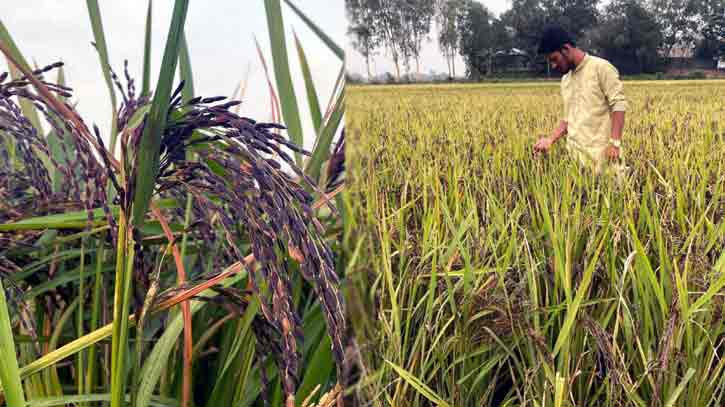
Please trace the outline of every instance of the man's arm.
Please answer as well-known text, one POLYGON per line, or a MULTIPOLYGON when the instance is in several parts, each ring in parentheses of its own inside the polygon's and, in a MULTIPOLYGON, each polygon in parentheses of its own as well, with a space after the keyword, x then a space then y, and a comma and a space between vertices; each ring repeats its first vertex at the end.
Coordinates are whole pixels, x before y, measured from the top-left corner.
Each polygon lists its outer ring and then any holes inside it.
POLYGON ((628 107, 628 103, 623 91, 623 85, 616 68, 608 62, 600 67, 599 75, 600 85, 609 105, 611 112, 612 129, 610 137, 616 140, 621 140, 624 123, 624 114, 628 107))
POLYGON ((615 111, 611 113, 612 127, 611 134, 611 138, 615 140, 622 140, 622 134, 624 125, 625 117, 625 111, 615 111))
POLYGON ((617 160, 620 156, 620 150, 617 144, 622 138, 624 124, 625 112, 628 106, 627 100, 623 91, 623 85, 616 68, 608 62, 600 67, 599 75, 600 85, 602 90, 605 95, 611 111, 611 130, 610 139, 616 141, 608 146, 605 153, 610 160, 617 160))
POLYGON ((561 119, 558 126, 547 136, 541 135, 535 144, 534 149, 536 153, 547 152, 555 142, 568 133, 568 124, 567 119, 569 118, 568 105, 565 93, 564 92, 564 82, 562 82, 562 86, 563 112, 563 119, 561 119))
POLYGON ((552 144, 562 137, 567 134, 568 123, 564 120, 561 120, 559 126, 553 131, 549 137, 552 141, 552 144))
POLYGON ((612 112, 626 111, 628 107, 628 102, 624 92, 624 87, 619 75, 619 71, 610 63, 606 62, 598 66, 599 70, 598 75, 601 89, 605 96, 612 112))
POLYGON ((534 150, 537 152, 544 152, 548 151, 555 142, 566 134, 568 125, 567 121, 561 119, 559 126, 547 137, 541 137, 534 146, 534 150))

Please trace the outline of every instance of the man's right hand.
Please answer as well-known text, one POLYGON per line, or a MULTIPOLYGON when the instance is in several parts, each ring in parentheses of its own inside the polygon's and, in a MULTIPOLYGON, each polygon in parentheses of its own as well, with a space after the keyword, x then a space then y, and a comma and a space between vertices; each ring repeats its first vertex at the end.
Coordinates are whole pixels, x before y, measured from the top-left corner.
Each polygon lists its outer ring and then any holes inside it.
POLYGON ((539 139, 534 146, 534 149, 536 153, 545 153, 549 151, 554 142, 554 139, 549 137, 542 136, 541 135, 539 139))

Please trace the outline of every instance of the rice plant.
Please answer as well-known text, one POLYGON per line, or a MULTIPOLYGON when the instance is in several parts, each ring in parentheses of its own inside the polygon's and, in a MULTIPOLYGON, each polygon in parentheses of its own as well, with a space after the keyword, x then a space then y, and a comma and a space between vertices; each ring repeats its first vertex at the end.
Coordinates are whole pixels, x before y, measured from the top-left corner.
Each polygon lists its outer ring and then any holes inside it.
MULTIPOLYGON (((189 1, 176 0, 156 85, 149 83, 151 1, 148 5, 144 67, 140 89, 127 68, 109 66, 99 4, 92 0, 86 2, 101 66, 114 110, 109 135, 85 120, 72 108, 73 89, 65 83, 62 62, 33 70, 0 22, 0 48, 11 70, 0 74, 0 357, 0 403, 10 406, 101 405, 113 406, 332 405, 343 401, 346 319, 340 286, 338 244, 341 221, 335 204, 344 185, 344 137, 340 128, 345 84, 339 80, 324 117, 319 106, 313 112, 317 137, 313 152, 301 148, 303 138, 289 68, 280 0, 265 0, 275 73, 277 89, 285 124, 261 122, 235 113, 239 101, 220 96, 195 95, 188 48, 183 31, 189 1)), ((286 2, 325 43, 335 44, 292 3, 286 2)), ((308 70, 302 73, 308 94, 317 94, 308 70)), ((298 56, 306 64, 303 47, 297 40, 298 56)))
POLYGON ((571 159, 559 144, 549 156, 535 158, 532 147, 537 135, 553 128, 561 114, 558 84, 458 85, 348 88, 348 181, 345 247, 349 257, 346 276, 354 290, 347 303, 358 349, 361 377, 354 387, 357 399, 373 406, 719 406, 725 404, 725 378, 723 302, 725 290, 725 84, 717 81, 687 82, 625 82, 631 104, 624 135, 626 163, 632 168, 628 179, 620 185, 605 175, 596 177, 571 159))

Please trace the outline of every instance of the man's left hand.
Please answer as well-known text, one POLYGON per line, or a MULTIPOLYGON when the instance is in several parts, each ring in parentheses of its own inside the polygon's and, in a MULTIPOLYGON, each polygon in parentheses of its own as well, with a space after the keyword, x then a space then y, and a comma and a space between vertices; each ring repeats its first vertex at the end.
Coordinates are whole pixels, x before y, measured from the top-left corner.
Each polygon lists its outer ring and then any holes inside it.
POLYGON ((617 161, 620 157, 620 149, 617 147, 613 145, 609 145, 605 150, 605 154, 608 160, 613 161, 617 161))

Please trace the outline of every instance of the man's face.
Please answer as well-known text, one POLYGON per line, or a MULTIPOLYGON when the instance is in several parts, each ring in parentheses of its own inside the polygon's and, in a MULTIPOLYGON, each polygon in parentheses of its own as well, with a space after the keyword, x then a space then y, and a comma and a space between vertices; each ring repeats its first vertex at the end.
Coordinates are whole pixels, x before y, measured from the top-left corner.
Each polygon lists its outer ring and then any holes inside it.
POLYGON ((554 69, 561 73, 562 75, 567 73, 574 67, 573 62, 571 59, 570 50, 568 45, 565 45, 563 49, 547 54, 547 59, 552 69, 554 69))

